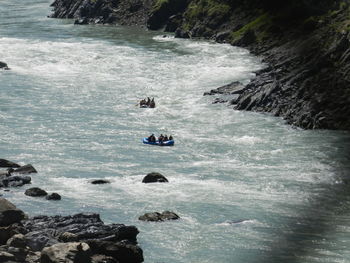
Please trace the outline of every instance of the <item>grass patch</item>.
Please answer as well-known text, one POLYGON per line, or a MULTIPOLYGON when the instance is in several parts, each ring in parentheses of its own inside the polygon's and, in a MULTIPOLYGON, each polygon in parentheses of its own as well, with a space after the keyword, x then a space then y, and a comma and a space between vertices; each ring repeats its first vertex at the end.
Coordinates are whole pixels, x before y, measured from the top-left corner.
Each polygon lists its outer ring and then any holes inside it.
POLYGON ((240 29, 236 31, 231 33, 230 38, 230 42, 232 43, 240 39, 247 31, 251 30, 255 31, 255 32, 257 36, 257 40, 260 41, 265 38, 268 34, 268 29, 271 27, 272 23, 272 17, 267 13, 265 13, 256 18, 256 19, 245 25, 240 29))

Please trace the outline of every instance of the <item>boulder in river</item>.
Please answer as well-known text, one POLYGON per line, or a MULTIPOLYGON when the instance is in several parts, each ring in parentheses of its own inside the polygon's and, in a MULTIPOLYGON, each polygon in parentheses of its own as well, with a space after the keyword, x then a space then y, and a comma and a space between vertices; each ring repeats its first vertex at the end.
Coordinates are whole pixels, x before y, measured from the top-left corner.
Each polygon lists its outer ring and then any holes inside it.
POLYGON ((46 196, 46 199, 49 200, 61 200, 61 196, 57 193, 51 193, 51 194, 46 196))
POLYGON ((144 214, 144 215, 139 217, 139 220, 144 221, 156 222, 160 221, 171 220, 176 220, 180 218, 176 213, 168 211, 164 211, 163 213, 156 212, 148 213, 144 214))
POLYGON ((142 182, 145 183, 149 183, 164 182, 168 182, 168 181, 162 174, 155 172, 153 172, 148 174, 143 178, 142 182))
POLYGON ((9 70, 10 69, 6 63, 0 61, 0 69, 7 70, 9 70))
POLYGON ((36 187, 32 187, 34 188, 30 188, 25 191, 25 195, 36 197, 42 196, 46 196, 48 193, 44 190, 40 188, 36 187))

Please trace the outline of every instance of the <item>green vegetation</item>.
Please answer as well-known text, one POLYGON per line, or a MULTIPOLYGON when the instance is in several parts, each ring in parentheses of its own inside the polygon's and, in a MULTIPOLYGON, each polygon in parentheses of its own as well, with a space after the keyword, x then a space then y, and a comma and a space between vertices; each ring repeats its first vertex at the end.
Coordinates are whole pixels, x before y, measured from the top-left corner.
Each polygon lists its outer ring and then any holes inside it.
POLYGON ((195 25, 198 20, 202 22, 205 18, 212 24, 217 24, 221 22, 225 19, 229 17, 231 11, 231 7, 230 5, 219 0, 196 0, 191 2, 186 11, 184 15, 188 24, 185 26, 190 27, 195 25))
POLYGON ((245 25, 240 29, 236 31, 231 33, 230 38, 230 42, 233 43, 238 40, 247 32, 251 30, 254 31, 257 37, 257 41, 260 41, 266 37, 268 33, 269 28, 272 26, 272 19, 271 15, 267 13, 263 13, 263 14, 257 17, 256 19, 245 25))

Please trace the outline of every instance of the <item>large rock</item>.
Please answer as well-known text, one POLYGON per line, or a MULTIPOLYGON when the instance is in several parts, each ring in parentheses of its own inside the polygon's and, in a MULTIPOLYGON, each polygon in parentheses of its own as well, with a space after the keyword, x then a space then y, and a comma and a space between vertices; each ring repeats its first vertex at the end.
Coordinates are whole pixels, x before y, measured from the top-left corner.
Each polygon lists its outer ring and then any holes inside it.
POLYGON ((29 164, 22 166, 18 168, 13 171, 15 173, 26 174, 33 173, 37 173, 36 169, 30 164, 29 164))
POLYGON ((87 242, 90 246, 93 254, 100 254, 109 256, 115 259, 120 263, 138 263, 143 262, 143 253, 140 247, 136 245, 125 240, 120 242, 100 241, 91 240, 87 242))
POLYGON ((61 196, 57 193, 53 193, 51 194, 46 196, 46 199, 49 200, 61 200, 61 196))
POLYGON ((178 215, 173 212, 167 211, 162 212, 164 213, 155 212, 149 213, 144 214, 144 215, 139 217, 139 220, 144 221, 156 222, 160 221, 171 220, 176 220, 180 218, 178 215))
POLYGON ((25 215, 23 211, 16 208, 16 206, 7 200, 3 198, 0 198, 0 226, 7 226, 14 223, 18 223, 19 222, 25 218, 25 215))
POLYGON ((59 242, 63 240, 75 240, 84 242, 91 239, 96 240, 112 241, 115 242, 123 240, 128 240, 136 243, 136 237, 139 232, 135 226, 126 226, 122 224, 113 224, 105 225, 101 220, 98 214, 77 214, 70 216, 39 216, 23 221, 23 225, 29 233, 25 235, 29 246, 34 250, 38 251, 45 247, 59 242))
POLYGON ((4 159, 0 159, 0 167, 11 168, 18 168, 21 166, 15 163, 4 159))
POLYGON ((91 263, 91 253, 89 245, 85 243, 81 242, 69 242, 67 243, 59 243, 43 249, 41 255, 40 262, 43 263, 91 263))
POLYGON ((46 196, 48 193, 44 190, 40 188, 36 187, 32 187, 34 188, 30 188, 25 191, 25 195, 31 196, 34 197, 46 196))
POLYGON ((148 174, 143 178, 142 182, 145 183, 149 183, 164 182, 168 182, 168 181, 162 174, 155 172, 153 172, 148 174))
POLYGON ((7 70, 9 70, 10 69, 6 63, 0 61, 0 69, 7 70))

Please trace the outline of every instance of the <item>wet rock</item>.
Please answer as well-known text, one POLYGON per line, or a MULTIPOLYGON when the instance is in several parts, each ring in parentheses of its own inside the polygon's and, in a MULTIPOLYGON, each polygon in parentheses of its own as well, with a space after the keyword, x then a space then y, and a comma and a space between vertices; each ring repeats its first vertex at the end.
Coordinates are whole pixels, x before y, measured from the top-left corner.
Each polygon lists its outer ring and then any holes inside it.
POLYGON ((181 28, 177 28, 175 31, 175 38, 182 38, 187 39, 191 37, 191 36, 190 32, 181 28))
POLYGON ((40 250, 40 246, 44 247, 46 242, 50 241, 51 243, 58 242, 62 233, 68 232, 74 234, 79 241, 85 241, 90 239, 99 240, 118 241, 126 239, 131 241, 136 242, 136 237, 139 232, 135 226, 126 226, 122 224, 113 224, 105 225, 101 220, 99 214, 87 214, 83 213, 70 216, 38 216, 27 220, 23 222, 24 227, 30 232, 35 234, 33 238, 26 236, 27 240, 34 240, 33 243, 38 243, 37 250, 40 250), (40 244, 37 242, 41 240, 45 240, 40 244), (39 235, 43 235, 42 239, 39 235))
POLYGON ((120 263, 138 263, 143 262, 143 253, 140 247, 136 245, 125 240, 118 242, 102 241, 98 241, 92 240, 87 242, 90 246, 90 247, 93 254, 100 254, 112 257, 120 263))
POLYGON ((162 212, 164 213, 155 212, 149 213, 144 214, 144 215, 139 217, 139 220, 144 221, 156 222, 160 221, 171 220, 176 220, 180 218, 178 215, 173 212, 167 211, 162 212))
POLYGON ((22 186, 26 184, 30 184, 31 182, 31 177, 27 176, 14 176, 10 175, 5 178, 1 178, 0 176, 0 187, 17 187, 22 186))
POLYGON ((0 226, 7 226, 14 223, 18 223, 19 222, 25 218, 25 215, 23 211, 16 208, 17 207, 7 200, 3 198, 0 198, 0 226))
POLYGON ((148 174, 143 178, 142 182, 145 183, 149 183, 164 182, 168 182, 168 181, 162 174, 155 172, 153 172, 148 174))
POLYGON ((61 262, 72 263, 78 262, 83 263, 87 263, 91 262, 91 257, 90 259, 91 253, 90 248, 88 244, 81 242, 70 242, 66 243, 59 243, 43 249, 41 253, 40 263, 57 263, 61 262))
POLYGON ((0 69, 7 70, 9 70, 10 69, 6 63, 0 61, 0 69))
POLYGON ((91 184, 108 184, 111 182, 109 180, 99 179, 91 181, 91 184))
POLYGON ((211 95, 221 94, 228 95, 238 94, 242 94, 245 89, 245 86, 240 82, 236 81, 231 83, 212 90, 203 94, 204 96, 211 95))
POLYGON ((46 196, 48 193, 44 190, 40 188, 36 187, 32 187, 34 188, 30 188, 25 191, 25 195, 31 196, 33 197, 37 197, 46 196))
POLYGON ((51 194, 46 196, 46 199, 49 200, 61 200, 61 196, 57 193, 53 193, 51 194))
MULTIPOLYGON (((21 166, 15 163, 4 159, 0 159, 0 167, 11 168, 18 168, 21 166)), ((1 63, 0 66, 1 68, 1 63)))
POLYGON ((18 168, 13 171, 15 173, 26 174, 33 173, 37 173, 36 169, 30 164, 29 164, 22 166, 18 168))

